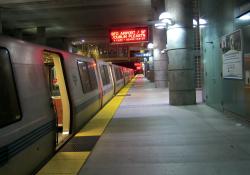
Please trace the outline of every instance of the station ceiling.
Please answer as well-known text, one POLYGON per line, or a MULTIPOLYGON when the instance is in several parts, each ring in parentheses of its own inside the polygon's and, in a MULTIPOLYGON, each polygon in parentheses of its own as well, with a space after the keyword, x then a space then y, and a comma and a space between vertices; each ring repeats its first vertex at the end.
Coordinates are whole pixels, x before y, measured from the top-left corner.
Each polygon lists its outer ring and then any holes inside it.
POLYGON ((46 37, 61 37, 79 39, 84 39, 87 41, 100 42, 108 39, 108 30, 112 27, 147 25, 152 18, 151 0, 0 0, 1 15, 3 26, 5 30, 14 30, 18 29, 23 31, 23 33, 30 34, 36 34, 36 27, 45 26, 46 28, 46 37))

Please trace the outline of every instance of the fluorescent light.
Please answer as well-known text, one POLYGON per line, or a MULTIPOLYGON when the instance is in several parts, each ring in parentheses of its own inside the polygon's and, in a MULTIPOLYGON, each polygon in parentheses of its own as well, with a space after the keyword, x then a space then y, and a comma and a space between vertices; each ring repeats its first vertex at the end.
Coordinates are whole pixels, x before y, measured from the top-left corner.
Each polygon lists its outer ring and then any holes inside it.
POLYGON ((161 22, 167 24, 172 25, 173 23, 172 17, 170 13, 166 12, 164 12, 160 14, 159 19, 161 22))
POLYGON ((197 26, 197 22, 194 18, 193 20, 193 25, 196 26, 197 26))
POLYGON ((148 48, 149 49, 153 49, 154 48, 154 44, 152 43, 148 43, 147 49, 148 48))
POLYGON ((66 135, 70 134, 69 133, 69 131, 65 131, 61 134, 66 135))
POLYGON ((248 20, 250 20, 250 12, 246 13, 240 16, 239 19, 241 20, 245 20, 243 21, 248 20))
POLYGON ((164 19, 163 19, 160 21, 166 24, 172 24, 172 21, 170 19, 166 18, 164 19))
POLYGON ((162 26, 158 26, 155 28, 160 29, 164 29, 166 27, 162 26))
POLYGON ((162 22, 158 22, 160 23, 156 23, 154 26, 158 29, 162 29, 166 28, 166 24, 162 22))
POLYGON ((207 24, 207 20, 200 18, 199 21, 200 25, 206 25, 207 24))
POLYGON ((159 20, 166 19, 171 19, 172 18, 169 12, 164 12, 160 14, 159 19, 159 20))
MULTIPOLYGON (((199 25, 201 28, 205 27, 206 23, 207 25, 207 20, 206 20, 202 18, 200 18, 199 21, 199 25)), ((198 25, 196 20, 194 18, 193 20, 193 27, 196 27, 198 25)))

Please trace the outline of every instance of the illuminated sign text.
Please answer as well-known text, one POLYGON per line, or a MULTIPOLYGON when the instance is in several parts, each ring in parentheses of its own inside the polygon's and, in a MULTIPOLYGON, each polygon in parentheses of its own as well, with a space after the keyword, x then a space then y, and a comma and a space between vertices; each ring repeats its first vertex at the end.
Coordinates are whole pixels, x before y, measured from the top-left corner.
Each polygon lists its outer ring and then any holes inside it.
POLYGON ((148 41, 148 28, 146 27, 139 27, 135 28, 119 29, 112 29, 110 32, 110 39, 111 43, 120 43, 137 42, 144 42, 148 41))

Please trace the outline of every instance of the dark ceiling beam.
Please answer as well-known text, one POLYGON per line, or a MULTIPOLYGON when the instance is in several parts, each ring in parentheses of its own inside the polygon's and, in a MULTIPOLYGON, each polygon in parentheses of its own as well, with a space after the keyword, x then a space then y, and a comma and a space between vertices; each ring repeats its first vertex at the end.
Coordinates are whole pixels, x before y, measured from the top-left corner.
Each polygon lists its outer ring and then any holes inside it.
POLYGON ((51 37, 64 37, 79 38, 83 37, 91 40, 91 39, 100 41, 104 40, 108 40, 108 32, 109 28, 114 27, 144 26, 148 24, 148 21, 152 20, 151 7, 151 0, 14 0, 6 1, 0 0, 0 8, 3 8, 2 18, 5 29, 11 31, 11 30, 20 29, 27 35, 32 35, 36 34, 35 27, 46 27, 46 36, 51 37))

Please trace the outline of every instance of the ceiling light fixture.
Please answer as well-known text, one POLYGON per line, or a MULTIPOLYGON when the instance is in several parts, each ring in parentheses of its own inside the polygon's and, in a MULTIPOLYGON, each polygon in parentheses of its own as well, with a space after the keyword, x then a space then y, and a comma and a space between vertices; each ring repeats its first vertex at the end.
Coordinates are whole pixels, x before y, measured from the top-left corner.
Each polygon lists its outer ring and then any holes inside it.
MULTIPOLYGON (((203 28, 204 27, 205 27, 208 22, 206 22, 208 21, 202 18, 200 18, 199 21, 199 27, 203 28)), ((197 25, 198 25, 196 20, 194 18, 193 21, 193 27, 197 27, 197 25)))
POLYGON ((244 21, 249 20, 250 20, 250 11, 247 12, 243 14, 238 17, 237 18, 244 21))
POLYGON ((154 24, 155 28, 160 29, 165 29, 169 26, 170 26, 174 25, 174 21, 173 21, 171 16, 170 13, 166 12, 162 12, 164 13, 161 13, 159 17, 159 21, 158 21, 154 24))
POLYGON ((155 28, 159 29, 163 29, 167 27, 166 23, 160 22, 159 22, 154 25, 155 27, 155 28))
POLYGON ((173 25, 173 22, 172 17, 169 12, 164 12, 160 14, 159 19, 161 22, 169 25, 173 25))
POLYGON ((148 43, 147 47, 149 50, 154 48, 154 44, 152 43, 148 43))

